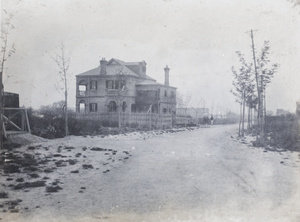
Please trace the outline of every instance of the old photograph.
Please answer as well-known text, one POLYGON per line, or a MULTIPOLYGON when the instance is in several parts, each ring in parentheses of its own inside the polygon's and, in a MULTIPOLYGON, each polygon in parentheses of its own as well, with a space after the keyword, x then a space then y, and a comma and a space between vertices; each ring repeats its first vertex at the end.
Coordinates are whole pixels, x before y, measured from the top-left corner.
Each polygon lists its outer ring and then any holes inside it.
POLYGON ((1 0, 0 11, 1 18, 0 121, 0 222, 203 222, 300 222, 300 0, 116 0, 1 0))

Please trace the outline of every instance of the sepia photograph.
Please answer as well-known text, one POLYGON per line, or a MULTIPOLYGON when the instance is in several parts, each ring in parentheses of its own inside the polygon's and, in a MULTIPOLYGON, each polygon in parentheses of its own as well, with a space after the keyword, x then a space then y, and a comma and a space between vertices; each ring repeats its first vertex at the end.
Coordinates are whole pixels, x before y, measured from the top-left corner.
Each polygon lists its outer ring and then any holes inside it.
POLYGON ((0 222, 193 222, 300 222, 300 0, 104 0, 0 0, 1 33, 0 106, 0 222))

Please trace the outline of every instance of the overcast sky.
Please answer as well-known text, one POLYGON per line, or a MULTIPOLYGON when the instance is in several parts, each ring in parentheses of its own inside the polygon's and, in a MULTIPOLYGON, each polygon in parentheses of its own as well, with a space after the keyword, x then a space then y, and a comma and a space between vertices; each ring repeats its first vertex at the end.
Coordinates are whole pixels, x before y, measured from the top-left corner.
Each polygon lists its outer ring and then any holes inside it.
MULTIPOLYGON (((295 102, 300 99, 300 19, 299 8, 293 7, 293 3, 286 0, 184 0, 150 0, 146 1, 134 0, 50 0, 2 0, 1 8, 15 14, 13 21, 15 28, 10 34, 9 43, 15 43, 16 52, 5 65, 5 91, 20 93, 20 102, 27 107, 37 108, 64 99, 63 93, 58 90, 56 86, 59 79, 57 65, 50 59, 58 50, 63 38, 65 45, 65 54, 70 57, 69 105, 75 108, 75 75, 97 67, 101 58, 115 58, 130 62, 146 60, 147 66, 147 74, 163 84, 164 80, 164 68, 167 64, 170 68, 170 84, 176 87, 179 93, 192 96, 191 106, 196 106, 201 99, 205 100, 206 106, 210 108, 218 109, 223 112, 229 110, 238 111, 238 106, 230 92, 232 88, 232 77, 231 66, 239 67, 235 51, 241 51, 252 62, 251 39, 248 32, 253 28, 256 50, 260 50, 265 39, 270 41, 271 50, 270 59, 272 63, 279 63, 280 67, 267 91, 267 108, 274 111, 278 108, 282 108, 295 112, 295 102)), ((6 14, 1 10, 1 18, 6 14)))

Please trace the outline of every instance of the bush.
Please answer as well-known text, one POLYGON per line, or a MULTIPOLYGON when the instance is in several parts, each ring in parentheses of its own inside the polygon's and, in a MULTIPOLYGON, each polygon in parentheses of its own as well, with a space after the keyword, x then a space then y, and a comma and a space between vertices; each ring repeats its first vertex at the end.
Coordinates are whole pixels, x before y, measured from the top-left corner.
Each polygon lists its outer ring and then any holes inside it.
POLYGON ((132 123, 128 125, 130 126, 128 127, 132 128, 136 128, 140 125, 137 123, 132 123))
POLYGON ((300 129, 299 125, 298 120, 295 115, 289 114, 291 115, 281 116, 276 116, 266 117, 265 134, 265 139, 266 143, 270 145, 275 147, 282 148, 290 150, 295 150, 300 151, 300 146, 299 142, 300 138, 300 129))

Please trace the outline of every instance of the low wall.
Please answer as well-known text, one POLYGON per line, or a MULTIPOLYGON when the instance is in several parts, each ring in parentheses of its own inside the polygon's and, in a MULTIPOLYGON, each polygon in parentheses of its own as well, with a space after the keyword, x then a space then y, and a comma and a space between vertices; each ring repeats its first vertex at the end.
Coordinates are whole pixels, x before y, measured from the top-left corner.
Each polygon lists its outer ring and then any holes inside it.
MULTIPOLYGON (((166 114, 141 113, 125 113, 121 112, 120 115, 121 125, 124 126, 134 124, 136 124, 140 126, 145 126, 162 128, 165 127, 172 127, 172 115, 166 114)), ((119 122, 119 113, 91 113, 87 114, 83 113, 76 113, 76 118, 80 119, 84 119, 103 122, 105 121, 112 122, 119 122)))

